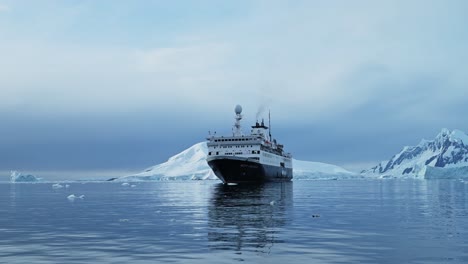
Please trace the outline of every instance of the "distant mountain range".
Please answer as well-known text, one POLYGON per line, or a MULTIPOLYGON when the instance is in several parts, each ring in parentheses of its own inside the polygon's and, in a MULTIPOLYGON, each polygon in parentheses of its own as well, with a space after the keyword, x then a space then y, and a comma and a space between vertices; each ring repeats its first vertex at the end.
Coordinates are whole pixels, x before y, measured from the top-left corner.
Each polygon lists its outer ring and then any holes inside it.
MULTIPOLYGON (((348 171, 338 166, 318 162, 302 161, 293 159, 293 180, 314 179, 340 179, 363 178, 399 178, 403 177, 418 178, 468 178, 468 135, 459 130, 444 129, 432 140, 422 140, 418 145, 405 147, 388 161, 383 161, 373 168, 363 171, 359 174, 348 171)), ((154 180, 160 181, 171 180, 216 180, 216 177, 206 162, 207 150, 206 142, 200 142, 172 157, 165 162, 151 167, 138 174, 118 178, 117 181, 131 181, 154 180)))
POLYGON ((388 177, 409 177, 424 178, 428 179, 433 178, 468 178, 468 136, 463 131, 443 129, 433 140, 422 140, 418 145, 404 147, 401 152, 395 155, 388 161, 384 161, 371 169, 362 171, 362 176, 375 176, 383 178, 388 177))
MULTIPOLYGON (((123 181, 131 181, 154 180, 162 181, 165 180, 216 180, 217 178, 208 165, 206 161, 208 150, 206 142, 202 142, 196 144, 176 155, 170 158, 165 162, 151 167, 138 174, 122 177, 116 180, 123 181)), ((361 177, 360 175, 346 170, 340 167, 326 163, 302 161, 293 159, 294 173, 294 180, 309 179, 332 179, 357 178, 361 177)))

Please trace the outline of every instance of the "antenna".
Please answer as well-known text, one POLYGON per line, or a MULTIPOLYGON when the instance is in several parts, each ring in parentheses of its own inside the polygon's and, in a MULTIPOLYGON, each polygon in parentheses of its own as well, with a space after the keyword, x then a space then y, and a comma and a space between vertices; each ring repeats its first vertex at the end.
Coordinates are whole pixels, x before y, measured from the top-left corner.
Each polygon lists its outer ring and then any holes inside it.
POLYGON ((274 141, 272 140, 271 131, 271 122, 270 109, 269 111, 269 133, 270 141, 274 141))
POLYGON ((236 121, 233 127, 233 136, 242 136, 241 126, 240 121, 242 118, 242 108, 240 105, 236 105, 235 110, 236 115, 235 119, 236 121))

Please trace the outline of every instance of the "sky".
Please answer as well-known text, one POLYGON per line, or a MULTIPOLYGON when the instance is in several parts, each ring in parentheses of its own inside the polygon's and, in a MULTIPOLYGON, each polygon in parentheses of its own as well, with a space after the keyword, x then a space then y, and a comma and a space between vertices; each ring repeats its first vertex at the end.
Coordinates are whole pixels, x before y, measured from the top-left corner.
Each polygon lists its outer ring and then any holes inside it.
POLYGON ((272 118, 272 133, 296 159, 332 163, 354 171, 371 167, 397 153, 406 145, 417 145, 422 138, 432 139, 444 128, 468 131, 466 115, 468 111, 468 2, 463 0, 365 1, 271 1, 130 1, 106 0, 98 1, 0 0, 0 171, 137 171, 165 161, 171 156, 206 138, 209 130, 228 135, 234 122, 234 106, 242 104, 244 132, 255 121, 258 111, 265 119, 270 109, 272 118))

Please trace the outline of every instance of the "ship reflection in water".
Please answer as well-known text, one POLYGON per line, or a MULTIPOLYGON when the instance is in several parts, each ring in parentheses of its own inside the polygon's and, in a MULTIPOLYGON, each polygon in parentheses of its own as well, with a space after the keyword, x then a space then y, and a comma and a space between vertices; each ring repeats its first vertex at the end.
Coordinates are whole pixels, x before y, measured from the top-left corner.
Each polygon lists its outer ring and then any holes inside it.
POLYGON ((292 211, 293 201, 292 197, 293 191, 293 182, 284 182, 282 183, 267 183, 260 185, 226 185, 220 184, 215 187, 211 201, 208 210, 208 236, 210 248, 216 250, 251 251, 264 253, 268 253, 273 245, 281 242, 277 237, 279 230, 289 222, 288 212, 292 211))

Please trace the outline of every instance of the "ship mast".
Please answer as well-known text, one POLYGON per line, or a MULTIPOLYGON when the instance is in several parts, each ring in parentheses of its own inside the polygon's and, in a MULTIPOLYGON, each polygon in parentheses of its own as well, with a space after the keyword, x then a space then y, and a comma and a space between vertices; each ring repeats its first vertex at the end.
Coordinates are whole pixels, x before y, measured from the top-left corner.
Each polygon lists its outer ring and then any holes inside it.
POLYGON ((271 122, 270 109, 269 112, 269 139, 271 143, 273 140, 271 134, 271 122))
POLYGON ((241 126, 240 121, 242 118, 242 114, 241 116, 242 111, 242 107, 239 105, 238 104, 235 108, 235 112, 236 114, 235 119, 236 121, 233 127, 233 135, 236 136, 242 136, 241 126))

